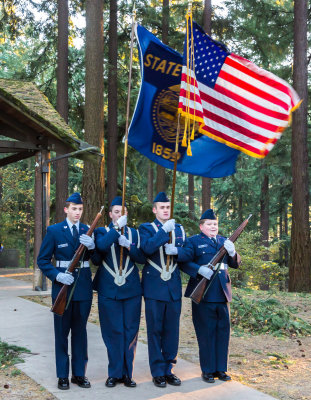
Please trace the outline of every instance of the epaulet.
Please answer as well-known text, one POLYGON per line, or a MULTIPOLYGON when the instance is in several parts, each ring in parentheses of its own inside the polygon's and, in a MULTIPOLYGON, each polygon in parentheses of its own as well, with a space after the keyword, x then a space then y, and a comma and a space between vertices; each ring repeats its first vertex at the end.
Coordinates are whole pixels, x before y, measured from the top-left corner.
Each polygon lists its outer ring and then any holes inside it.
POLYGON ((153 226, 151 224, 153 223, 147 222, 143 223, 139 226, 153 226))
POLYGON ((106 227, 99 227, 94 230, 97 232, 103 232, 103 230, 106 234, 107 230, 106 227))
POLYGON ((50 225, 46 228, 48 229, 53 229, 63 226, 63 222, 61 222, 56 224, 50 225))

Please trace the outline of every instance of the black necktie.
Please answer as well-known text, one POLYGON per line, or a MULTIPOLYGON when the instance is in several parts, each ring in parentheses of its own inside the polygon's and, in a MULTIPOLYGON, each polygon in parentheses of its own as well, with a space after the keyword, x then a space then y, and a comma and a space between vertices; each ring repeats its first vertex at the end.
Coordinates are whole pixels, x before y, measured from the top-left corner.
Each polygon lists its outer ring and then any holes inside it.
POLYGON ((74 224, 72 227, 72 233, 75 245, 77 243, 79 235, 78 233, 77 226, 74 224))
POLYGON ((217 245, 217 243, 216 238, 213 237, 211 238, 214 244, 217 245))

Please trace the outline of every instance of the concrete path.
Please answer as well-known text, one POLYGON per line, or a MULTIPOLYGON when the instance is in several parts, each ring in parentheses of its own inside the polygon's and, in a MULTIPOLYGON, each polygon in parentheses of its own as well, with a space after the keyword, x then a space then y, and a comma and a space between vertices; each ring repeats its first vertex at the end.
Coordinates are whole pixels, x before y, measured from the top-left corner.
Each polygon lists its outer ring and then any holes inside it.
POLYGON ((99 326, 89 323, 88 328, 89 358, 87 373, 92 385, 91 389, 84 389, 72 384, 70 390, 66 391, 58 390, 56 386, 57 380, 55 374, 53 323, 53 315, 46 307, 19 297, 29 295, 40 295, 40 293, 32 291, 32 287, 29 283, 0 276, 0 337, 2 341, 28 348, 33 354, 25 356, 25 363, 19 364, 18 368, 61 400, 76 399, 82 400, 87 399, 95 400, 100 399, 118 400, 123 398, 129 400, 147 400, 151 399, 174 400, 263 400, 274 399, 271 397, 234 381, 228 382, 217 381, 213 384, 206 384, 200 377, 200 368, 195 364, 179 359, 174 372, 182 379, 182 385, 178 387, 168 386, 164 389, 158 388, 153 385, 149 371, 147 346, 142 343, 138 343, 136 358, 134 378, 138 385, 133 389, 125 387, 121 384, 111 389, 105 387, 105 381, 107 377, 107 359, 106 350, 101 337, 99 326))

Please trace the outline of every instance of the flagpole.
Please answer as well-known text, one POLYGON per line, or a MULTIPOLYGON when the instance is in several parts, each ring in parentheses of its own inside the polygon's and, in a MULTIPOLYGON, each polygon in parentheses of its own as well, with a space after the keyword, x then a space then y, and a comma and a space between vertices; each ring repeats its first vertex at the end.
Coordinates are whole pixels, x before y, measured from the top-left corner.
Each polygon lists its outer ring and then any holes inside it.
MULTIPOLYGON (((134 35, 135 17, 136 12, 135 9, 135 3, 134 7, 132 19, 131 40, 130 49, 130 62, 129 69, 128 92, 127 102, 126 117, 126 126, 125 130, 124 151, 123 177, 122 201, 122 206, 121 215, 124 215, 125 203, 126 181, 127 163, 128 141, 128 131, 129 121, 130 105, 131 83, 132 70, 133 52, 134 35)), ((120 251, 120 255, 119 274, 121 277, 123 266, 123 248, 121 245, 120 251)), ((124 226, 121 230, 121 234, 124 235, 124 226)))
MULTIPOLYGON (((180 124, 180 113, 178 113, 177 130, 176 134, 175 151, 174 167, 173 172, 172 192, 171 199, 170 216, 171 220, 173 218, 174 206, 175 191, 176 181, 177 164, 178 160, 178 150, 179 144, 180 124)), ((166 271, 169 271, 170 257, 168 254, 167 258, 166 267, 166 271)), ((171 243, 172 236, 171 231, 170 234, 170 241, 171 243)))

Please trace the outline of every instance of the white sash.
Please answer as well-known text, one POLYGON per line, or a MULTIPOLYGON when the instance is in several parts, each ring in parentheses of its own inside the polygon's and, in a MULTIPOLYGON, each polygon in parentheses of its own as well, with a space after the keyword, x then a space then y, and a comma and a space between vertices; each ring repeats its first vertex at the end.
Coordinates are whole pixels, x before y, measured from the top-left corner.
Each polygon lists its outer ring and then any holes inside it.
MULTIPOLYGON (((103 260, 102 264, 105 268, 114 278, 114 283, 119 286, 121 286, 125 284, 126 283, 126 279, 134 269, 134 264, 128 271, 128 266, 130 259, 129 254, 127 257, 125 262, 125 266, 122 270, 122 275, 120 275, 119 271, 119 267, 117 263, 117 260, 114 242, 111 246, 111 251, 114 269, 114 272, 103 260)), ((130 228, 128 226, 128 239, 131 244, 132 240, 132 233, 130 228)), ((107 233, 110 231, 109 227, 106 228, 107 233)), ((138 235, 138 241, 140 242, 139 232, 138 235)), ((138 244, 137 247, 139 247, 138 244)))
MULTIPOLYGON (((160 259, 161 267, 154 262, 150 259, 148 258, 147 260, 150 265, 160 272, 160 276, 162 280, 166 281, 170 279, 172 274, 175 270, 177 266, 177 263, 173 264, 173 258, 172 256, 170 262, 169 266, 169 270, 167 271, 164 255, 164 251, 163 246, 160 246, 159 250, 160 254, 160 259)), ((175 247, 175 230, 173 230, 172 233, 172 243, 175 247)), ((151 223, 156 233, 158 232, 158 228, 154 222, 151 223)), ((182 230, 183 234, 183 239, 185 234, 183 228, 182 230)))

